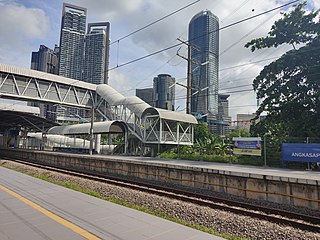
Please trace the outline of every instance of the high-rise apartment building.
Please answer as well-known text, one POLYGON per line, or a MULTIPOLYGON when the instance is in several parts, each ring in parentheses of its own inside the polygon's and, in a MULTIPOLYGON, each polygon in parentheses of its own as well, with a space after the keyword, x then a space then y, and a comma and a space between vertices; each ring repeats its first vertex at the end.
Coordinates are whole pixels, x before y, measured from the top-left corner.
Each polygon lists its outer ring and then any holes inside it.
POLYGON ((40 45, 39 50, 36 52, 32 52, 31 61, 31 69, 40 71, 54 74, 58 74, 58 66, 59 62, 58 55, 58 51, 59 51, 57 46, 56 45, 54 50, 53 50, 49 48, 44 45, 40 45))
POLYGON ((218 78, 219 56, 219 20, 213 13, 207 10, 198 13, 192 18, 189 24, 189 31, 188 35, 189 41, 189 53, 191 65, 191 113, 199 115, 207 115, 206 121, 208 122, 210 132, 215 132, 217 128, 218 100, 218 78))
MULTIPOLYGON (((58 59, 59 49, 56 45, 54 49, 55 50, 53 50, 49 48, 44 45, 40 45, 39 50, 36 52, 32 52, 31 59, 31 69, 48 73, 54 74, 58 74, 58 59)), ((55 121, 56 119, 56 108, 57 107, 52 104, 48 104, 36 102, 29 102, 28 105, 31 106, 39 107, 40 111, 40 116, 45 118, 49 120, 55 121)))
POLYGON ((84 51, 85 43, 86 17, 87 12, 86 8, 79 7, 71 4, 64 3, 63 5, 60 38, 60 46, 59 69, 59 75, 70 78, 75 79, 82 80, 83 76, 84 51))
POLYGON ((158 76, 154 78, 153 83, 153 93, 154 105, 155 107, 174 111, 175 91, 175 78, 171 77, 171 75, 167 74, 159 74, 158 76))
POLYGON ((85 37, 85 55, 84 68, 83 81, 89 82, 95 84, 108 84, 108 76, 109 54, 109 36, 110 22, 103 22, 101 23, 89 23, 87 33, 85 37))
POLYGON ((154 106, 153 93, 153 88, 145 88, 143 89, 136 89, 136 96, 138 97, 147 103, 152 106, 154 106))

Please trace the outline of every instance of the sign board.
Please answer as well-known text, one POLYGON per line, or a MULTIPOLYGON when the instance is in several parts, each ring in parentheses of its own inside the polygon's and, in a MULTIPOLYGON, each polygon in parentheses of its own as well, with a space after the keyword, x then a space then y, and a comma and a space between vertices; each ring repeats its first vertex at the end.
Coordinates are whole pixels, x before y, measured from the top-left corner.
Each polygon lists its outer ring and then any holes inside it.
POLYGON ((282 161, 288 161, 307 162, 320 162, 320 144, 312 144, 292 143, 283 143, 282 146, 282 161))
POLYGON ((240 137, 238 138, 234 137, 233 140, 233 154, 240 155, 248 155, 261 156, 261 138, 259 137, 240 137))

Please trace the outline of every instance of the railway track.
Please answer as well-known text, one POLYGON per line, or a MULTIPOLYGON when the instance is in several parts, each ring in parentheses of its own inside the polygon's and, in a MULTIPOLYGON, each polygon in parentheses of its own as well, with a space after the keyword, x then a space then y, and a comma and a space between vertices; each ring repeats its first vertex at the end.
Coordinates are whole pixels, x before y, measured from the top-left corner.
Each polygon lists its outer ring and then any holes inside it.
POLYGON ((286 211, 279 209, 272 208, 236 201, 211 196, 193 192, 192 191, 182 190, 170 187, 151 184, 144 182, 139 182, 118 177, 105 176, 88 174, 39 164, 15 159, 5 158, 8 160, 47 170, 61 173, 92 180, 111 184, 123 187, 141 191, 166 197, 188 202, 191 202, 199 205, 231 212, 241 215, 249 216, 254 218, 261 219, 271 222, 293 227, 313 232, 320 233, 320 218, 312 216, 286 211))

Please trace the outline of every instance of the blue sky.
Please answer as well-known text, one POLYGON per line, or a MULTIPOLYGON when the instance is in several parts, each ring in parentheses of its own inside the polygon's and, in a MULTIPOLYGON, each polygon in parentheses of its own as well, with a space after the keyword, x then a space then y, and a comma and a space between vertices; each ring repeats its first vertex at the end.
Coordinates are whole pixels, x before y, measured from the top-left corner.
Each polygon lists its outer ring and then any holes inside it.
MULTIPOLYGON (((0 63, 10 64, 26 68, 30 67, 31 52, 38 50, 40 43, 52 48, 59 43, 59 39, 62 7, 63 1, 59 0, 50 1, 40 0, 0 0, 0 63)), ((111 45, 110 62, 110 68, 178 43, 177 37, 187 41, 187 34, 188 24, 193 15, 204 9, 210 10, 219 17, 221 27, 288 2, 280 0, 267 0, 263 1, 249 0, 202 0, 190 7, 150 27, 115 44, 111 45)), ((248 89, 254 78, 261 70, 264 65, 272 60, 255 63, 255 62, 271 58, 279 55, 290 48, 290 46, 282 46, 278 49, 268 49, 251 53, 249 49, 244 48, 244 44, 254 38, 265 36, 270 29, 274 21, 280 17, 280 11, 275 11, 250 21, 231 27, 220 32, 220 92, 225 93, 248 89)), ((192 0, 182 0, 178 1, 166 0, 157 1, 153 0, 71 0, 66 2, 87 8, 87 22, 109 21, 111 25, 110 41, 114 41, 194 1, 192 0)), ((126 96, 135 95, 135 88, 151 87, 154 76, 163 73, 168 73, 180 81, 185 82, 186 72, 186 61, 176 55, 177 48, 173 49, 135 63, 110 71, 109 80, 110 85, 126 96)), ((253 91, 230 93, 230 114, 234 120, 237 113, 253 113, 256 109, 256 100, 253 91)), ((182 99, 175 103, 180 110, 185 108, 185 88, 176 87, 176 98, 182 99)), ((320 5, 320 0, 308 1, 309 6, 318 9, 320 5)), ((187 54, 186 48, 181 48, 180 54, 187 54)))

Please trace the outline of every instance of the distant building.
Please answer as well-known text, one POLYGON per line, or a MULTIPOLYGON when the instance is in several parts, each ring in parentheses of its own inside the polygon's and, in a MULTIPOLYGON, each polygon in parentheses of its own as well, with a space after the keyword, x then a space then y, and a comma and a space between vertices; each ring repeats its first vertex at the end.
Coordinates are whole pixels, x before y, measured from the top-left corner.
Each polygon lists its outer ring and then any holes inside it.
POLYGON ((138 97, 147 103, 152 106, 154 106, 153 95, 153 88, 146 88, 144 89, 136 89, 136 96, 138 97))
POLYGON ((225 136, 227 134, 231 132, 230 126, 231 124, 231 118, 229 115, 229 104, 228 97, 231 95, 225 94, 219 94, 218 97, 218 106, 217 125, 217 130, 215 133, 221 136, 225 136))
MULTIPOLYGON (((85 43, 86 19, 87 9, 85 8, 66 3, 63 3, 62 16, 60 36, 60 43, 59 66, 59 75, 70 78, 83 81, 84 67, 85 43)), ((65 108, 59 107, 57 109, 57 115, 58 119, 62 117, 66 117, 68 118, 78 116, 85 117, 84 110, 68 107, 65 108)))
POLYGON ((108 76, 109 54, 109 36, 110 22, 103 22, 101 23, 89 23, 88 26, 87 34, 85 37, 85 53, 84 70, 83 81, 95 84, 108 84, 108 76))
POLYGON ((191 88, 192 86, 191 95, 191 113, 197 115, 206 115, 205 120, 208 124, 210 132, 218 132, 218 125, 217 118, 218 112, 218 78, 219 56, 219 21, 218 17, 208 10, 206 10, 198 13, 192 18, 189 24, 189 30, 188 37, 190 46, 189 55, 191 59, 191 88))
MULTIPOLYGON (((59 49, 56 45, 54 50, 53 50, 49 48, 44 45, 40 45, 39 50, 36 52, 32 52, 31 59, 31 69, 48 73, 54 74, 58 74, 58 67, 59 61, 58 59, 59 49)), ((56 119, 56 108, 57 107, 52 104, 48 104, 36 102, 29 102, 28 105, 30 106, 39 107, 40 111, 40 116, 49 120, 55 121, 56 119)))
POLYGON ((73 79, 82 80, 83 76, 83 70, 85 41, 86 19, 87 10, 88 9, 65 3, 63 5, 60 38, 60 47, 59 70, 59 75, 73 79))
MULTIPOLYGON (((237 122, 236 126, 239 128, 243 128, 249 131, 250 131, 250 128, 252 120, 253 119, 256 117, 256 114, 252 113, 254 114, 237 114, 237 119, 236 124, 237 122)), ((259 121, 258 119, 257 123, 259 121)))
POLYGON ((58 66, 59 62, 58 55, 58 48, 56 45, 54 50, 53 50, 49 48, 44 45, 40 45, 39 50, 36 52, 32 52, 31 61, 31 69, 49 73, 54 74, 58 74, 58 66))
POLYGON ((171 75, 167 74, 159 74, 158 76, 154 78, 153 83, 153 93, 154 105, 155 107, 174 111, 175 110, 174 106, 175 98, 175 78, 171 77, 171 75))

